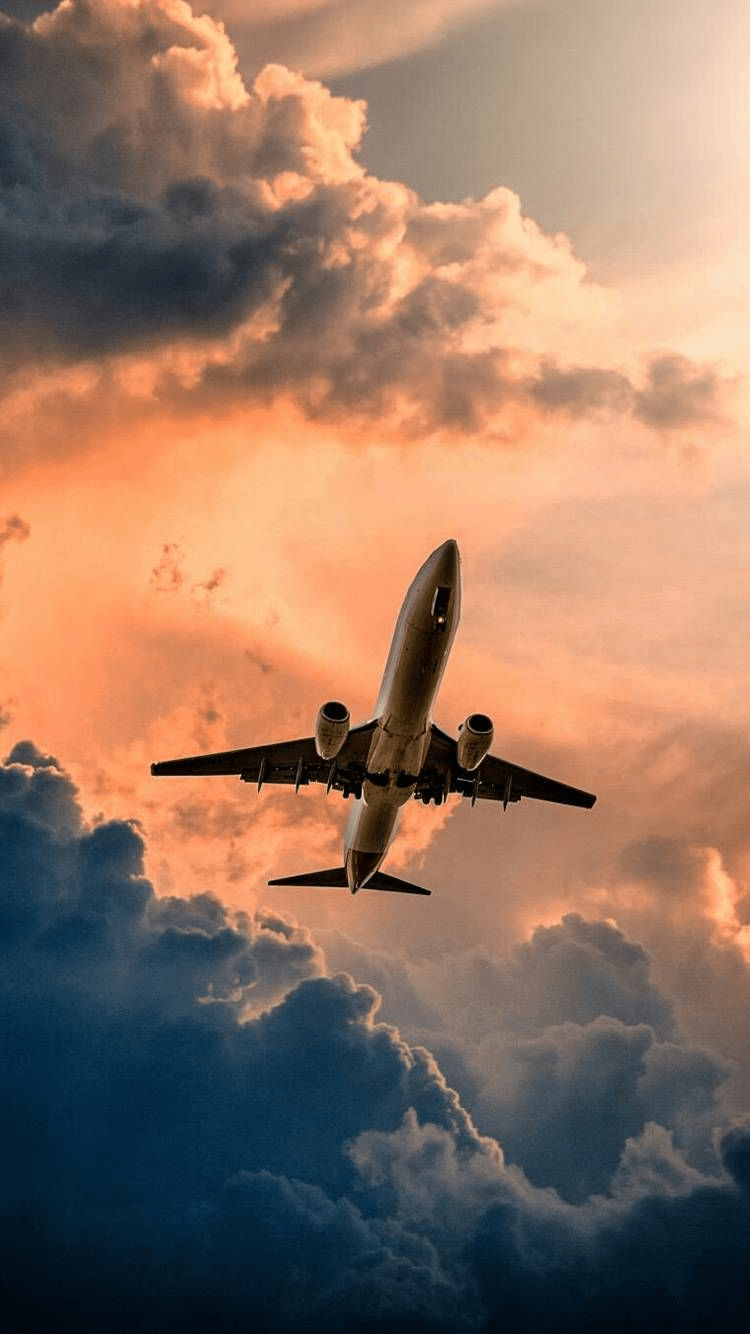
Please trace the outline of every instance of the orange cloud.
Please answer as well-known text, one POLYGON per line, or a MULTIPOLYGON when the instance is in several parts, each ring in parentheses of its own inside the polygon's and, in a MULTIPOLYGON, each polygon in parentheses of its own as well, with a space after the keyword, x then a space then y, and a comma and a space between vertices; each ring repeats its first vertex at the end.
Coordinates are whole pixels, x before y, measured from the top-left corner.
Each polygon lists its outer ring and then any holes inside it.
POLYGON ((10 297, 0 329, 9 361, 4 390, 11 462, 85 442, 107 419, 227 414, 246 404, 292 400, 310 420, 327 420, 350 432, 377 424, 403 439, 443 435, 497 439, 536 430, 544 418, 626 417, 660 432, 704 427, 720 418, 728 386, 715 366, 693 367, 684 357, 625 345, 616 330, 615 298, 590 282, 564 236, 547 236, 522 213, 517 195, 500 187, 478 201, 426 205, 406 186, 369 176, 355 157, 365 124, 365 107, 279 66, 267 66, 246 89, 225 29, 177 0, 111 0, 96 8, 71 0, 30 26, 4 21, 13 53, 1 97, 12 128, 11 177, 0 264, 10 297))

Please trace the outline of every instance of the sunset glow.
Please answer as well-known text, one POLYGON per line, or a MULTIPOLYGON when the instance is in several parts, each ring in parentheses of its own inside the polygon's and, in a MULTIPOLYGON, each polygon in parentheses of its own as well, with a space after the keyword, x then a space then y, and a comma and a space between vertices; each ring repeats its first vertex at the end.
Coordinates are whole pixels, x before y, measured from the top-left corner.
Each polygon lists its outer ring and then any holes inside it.
POLYGON ((205 13, 180 0, 15 0, 0 17, 0 385, 2 496, 0 507, 0 780, 11 1155, 3 1220, 23 1332, 59 1327, 63 1306, 85 1330, 521 1331, 739 1330, 747 1302, 750 943, 748 465, 747 9, 732 1, 601 6, 598 0, 407 0, 398 4, 212 0, 205 13), (355 725, 371 715, 400 599, 425 555, 451 535, 462 552, 463 616, 435 716, 450 734, 475 709, 492 715, 497 755, 598 794, 592 813, 534 804, 409 803, 387 867, 434 890, 431 899, 266 885, 269 877, 338 864, 347 805, 334 793, 255 788, 231 778, 151 780, 152 760, 307 736, 322 700, 345 700, 355 725))

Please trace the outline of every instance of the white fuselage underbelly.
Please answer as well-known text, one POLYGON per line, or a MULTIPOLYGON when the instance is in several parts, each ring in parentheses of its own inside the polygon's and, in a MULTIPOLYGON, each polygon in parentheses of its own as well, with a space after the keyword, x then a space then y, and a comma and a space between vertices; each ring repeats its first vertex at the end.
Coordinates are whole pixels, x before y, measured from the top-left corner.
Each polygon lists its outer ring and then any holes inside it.
POLYGON ((460 573, 457 545, 452 541, 444 543, 423 565, 409 589, 397 621, 376 708, 377 727, 370 748, 362 796, 356 800, 344 836, 344 856, 350 888, 355 893, 380 866, 395 831, 399 810, 412 796, 429 749, 431 711, 460 617, 460 573))

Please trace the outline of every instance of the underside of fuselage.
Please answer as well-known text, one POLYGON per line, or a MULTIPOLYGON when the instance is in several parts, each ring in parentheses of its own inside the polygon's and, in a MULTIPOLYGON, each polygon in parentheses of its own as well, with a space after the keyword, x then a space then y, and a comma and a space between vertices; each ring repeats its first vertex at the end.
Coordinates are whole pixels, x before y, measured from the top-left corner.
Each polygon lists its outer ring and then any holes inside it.
POLYGON ((413 796, 429 749, 431 711, 460 618, 460 561, 457 544, 450 538, 428 557, 409 588, 398 618, 376 707, 377 725, 370 748, 363 790, 352 811, 344 840, 344 858, 349 887, 352 893, 365 886, 381 864, 395 832, 400 808, 413 796))

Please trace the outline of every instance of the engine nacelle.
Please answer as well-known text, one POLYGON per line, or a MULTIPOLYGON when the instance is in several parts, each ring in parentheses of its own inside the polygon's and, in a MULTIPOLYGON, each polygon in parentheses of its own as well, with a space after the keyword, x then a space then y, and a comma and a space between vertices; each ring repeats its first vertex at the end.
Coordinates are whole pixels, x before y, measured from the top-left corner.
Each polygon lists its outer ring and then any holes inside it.
POLYGON ((457 760, 459 767, 466 771, 471 771, 476 769, 489 751, 493 741, 494 731, 492 720, 486 715, 474 713, 460 726, 457 747, 457 760))
POLYGON ((350 713, 343 703, 336 701, 329 701, 322 705, 317 716, 315 726, 315 744, 318 755, 325 760, 333 760, 342 748, 348 735, 350 723, 350 713))

